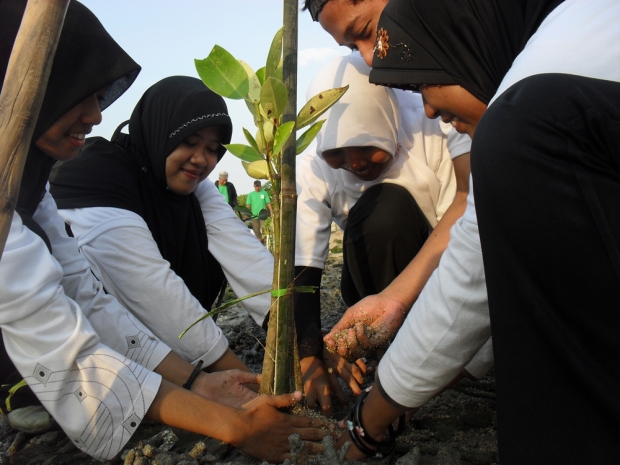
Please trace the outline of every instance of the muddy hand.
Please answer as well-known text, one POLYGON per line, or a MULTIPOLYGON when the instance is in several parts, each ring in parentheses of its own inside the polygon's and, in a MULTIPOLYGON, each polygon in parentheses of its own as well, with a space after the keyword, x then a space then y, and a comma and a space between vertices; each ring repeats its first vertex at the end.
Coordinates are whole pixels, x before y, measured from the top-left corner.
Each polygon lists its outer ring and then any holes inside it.
POLYGON ((245 404, 256 398, 257 394, 244 385, 260 382, 260 375, 235 369, 210 373, 202 372, 196 379, 192 386, 191 391, 207 399, 233 407, 240 408, 245 404))
POLYGON ((319 404, 324 415, 328 417, 332 414, 332 403, 331 394, 335 393, 341 403, 346 403, 346 398, 338 381, 336 375, 329 374, 328 370, 321 359, 317 357, 304 357, 300 361, 307 404, 309 408, 315 409, 319 404))
MULTIPOLYGON (((280 463, 291 457, 288 437, 292 434, 299 434, 303 441, 319 441, 333 429, 328 421, 302 416, 298 416, 282 413, 278 409, 292 406, 301 400, 302 392, 296 391, 295 393, 275 396, 262 395, 244 405, 239 414, 241 422, 245 429, 239 432, 239 439, 232 444, 252 456, 263 458, 274 463, 280 463)), ((322 451, 321 445, 313 442, 306 442, 308 453, 315 454, 322 451)))
POLYGON ((325 349, 323 350, 323 358, 329 374, 330 378, 333 378, 333 383, 338 384, 338 377, 342 378, 356 396, 362 394, 361 385, 363 384, 365 375, 367 371, 366 365, 363 359, 358 359, 352 364, 338 354, 334 354, 325 349))
POLYGON ((402 303, 386 296, 379 294, 366 297, 346 311, 342 318, 332 329, 328 335, 324 337, 325 345, 330 352, 337 353, 350 361, 360 358, 377 348, 388 344, 402 324, 406 315, 406 310, 402 303))
POLYGON ((335 450, 340 450, 344 445, 347 441, 352 443, 346 455, 346 459, 359 461, 367 458, 367 456, 356 447, 351 438, 348 431, 344 431, 337 440, 335 446, 335 450))

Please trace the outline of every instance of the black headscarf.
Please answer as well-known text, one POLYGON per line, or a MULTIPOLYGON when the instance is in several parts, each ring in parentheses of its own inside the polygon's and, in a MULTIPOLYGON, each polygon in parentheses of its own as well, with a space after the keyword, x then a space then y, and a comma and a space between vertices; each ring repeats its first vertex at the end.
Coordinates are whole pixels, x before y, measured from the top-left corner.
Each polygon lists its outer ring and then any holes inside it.
POLYGON ((546 17, 562 0, 390 0, 383 12, 377 26, 377 46, 374 53, 370 82, 387 86, 407 89, 422 84, 458 84, 487 105, 515 59, 546 17))
MULTIPOLYGON (((110 105, 132 84, 141 69, 111 37, 91 11, 77 1, 71 1, 67 11, 53 63, 46 91, 33 136, 21 183, 18 201, 16 210, 22 215, 32 216, 45 193, 45 186, 55 160, 47 156, 35 146, 35 142, 64 114, 90 96, 109 85, 107 91, 100 103, 101 111, 110 105)), ((12 47, 20 25, 27 1, 23 0, 0 0, 0 74, 4 80, 12 47)))
MULTIPOLYGON (((182 278, 190 291, 201 303, 204 308, 210 308, 216 296, 223 278, 221 267, 208 251, 207 233, 201 207, 195 194, 179 195, 167 189, 165 170, 166 159, 179 143, 192 134, 206 127, 221 125, 221 143, 230 143, 232 126, 224 100, 206 87, 199 79, 182 76, 164 78, 147 90, 136 106, 129 121, 129 135, 120 133, 121 125, 110 142, 102 138, 91 138, 76 159, 62 163, 51 178, 52 193, 60 209, 96 207, 114 207, 132 211, 144 219, 164 259, 170 262, 171 269, 182 278)), ((220 147, 218 160, 225 154, 225 147, 220 147)))

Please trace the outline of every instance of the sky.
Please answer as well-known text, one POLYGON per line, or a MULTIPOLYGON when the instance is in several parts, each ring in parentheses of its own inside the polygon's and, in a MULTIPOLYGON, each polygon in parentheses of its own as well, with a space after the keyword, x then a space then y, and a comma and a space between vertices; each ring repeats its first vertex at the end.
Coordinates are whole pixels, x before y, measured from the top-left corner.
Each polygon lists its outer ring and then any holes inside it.
MULTIPOLYGON (((143 69, 129 90, 103 113, 103 122, 92 130, 91 136, 101 136, 109 139, 118 125, 129 118, 137 101, 150 86, 167 76, 178 75, 197 76, 193 60, 207 57, 214 45, 220 45, 238 59, 246 61, 255 71, 263 66, 273 37, 282 24, 282 0, 81 0, 99 19, 109 33, 143 69)), ((347 48, 339 46, 318 24, 312 21, 307 11, 299 11, 297 112, 306 101, 306 91, 311 80, 321 67, 335 57, 349 53, 347 48)), ((210 181, 216 181, 221 170, 229 172, 229 181, 235 185, 238 195, 251 192, 253 179, 247 176, 239 160, 228 152, 209 176, 210 181)), ((243 126, 253 134, 257 131, 244 101, 225 99, 234 125, 232 143, 246 143, 242 130, 243 126)))

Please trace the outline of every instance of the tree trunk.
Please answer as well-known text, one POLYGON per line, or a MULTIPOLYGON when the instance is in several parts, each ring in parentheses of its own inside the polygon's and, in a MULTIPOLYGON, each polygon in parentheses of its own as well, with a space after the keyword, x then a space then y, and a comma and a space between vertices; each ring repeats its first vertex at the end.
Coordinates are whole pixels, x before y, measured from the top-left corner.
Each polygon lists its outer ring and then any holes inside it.
MULTIPOLYGON (((284 148, 279 172, 280 176, 280 191, 281 207, 274 211, 274 233, 276 244, 274 255, 275 262, 273 288, 288 291, 272 299, 272 303, 263 370, 263 378, 260 393, 281 394, 303 389, 294 324, 293 293, 292 284, 294 277, 296 210, 297 201, 295 167, 296 149, 296 136, 294 130, 284 148)), ((288 90, 289 100, 283 116, 283 123, 296 120, 297 72, 297 48, 298 8, 297 0, 284 0, 283 69, 283 79, 288 90)))
POLYGON ((21 179, 33 132, 39 113, 69 0, 29 0, 24 15, 10 58, 0 98, 0 259, 5 246, 18 197, 21 179))

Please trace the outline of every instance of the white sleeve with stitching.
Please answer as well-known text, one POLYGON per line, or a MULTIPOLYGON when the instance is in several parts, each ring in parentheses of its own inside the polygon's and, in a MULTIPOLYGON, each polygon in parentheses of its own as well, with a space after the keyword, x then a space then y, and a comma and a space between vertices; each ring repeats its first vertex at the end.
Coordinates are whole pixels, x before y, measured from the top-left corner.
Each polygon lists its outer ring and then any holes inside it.
POLYGON ((100 343, 97 335, 77 304, 65 295, 60 285, 63 275, 62 267, 49 253, 43 240, 23 226, 19 216, 15 213, 0 265, 0 326, 8 354, 30 387, 77 447, 99 460, 110 459, 119 453, 137 428, 155 397, 161 382, 160 376, 100 343))
POLYGON ((155 369, 170 351, 169 347, 154 336, 151 331, 135 318, 113 297, 105 293, 101 284, 92 274, 88 263, 78 249, 76 240, 67 235, 63 219, 58 213, 55 202, 50 194, 46 193, 45 197, 38 207, 33 217, 46 233, 52 244, 52 254, 62 267, 63 277, 60 284, 67 296, 76 302, 105 345, 137 362, 151 370, 155 369))
POLYGON ((102 283, 106 291, 118 299, 127 309, 182 358, 192 363, 202 360, 206 367, 214 363, 227 351, 228 341, 210 317, 195 325, 180 341, 177 337, 192 323, 205 314, 205 310, 187 288, 184 282, 170 267, 170 263, 163 258, 144 220, 138 215, 127 210, 115 208, 93 207, 89 208, 60 210, 60 214, 71 227, 80 251, 88 261, 94 274, 102 283))

